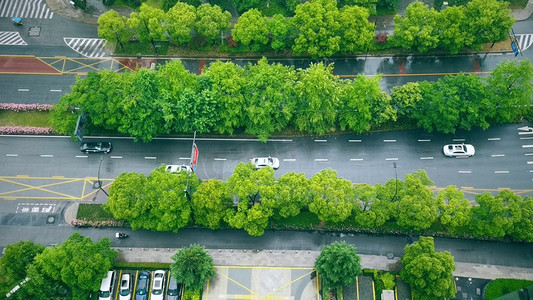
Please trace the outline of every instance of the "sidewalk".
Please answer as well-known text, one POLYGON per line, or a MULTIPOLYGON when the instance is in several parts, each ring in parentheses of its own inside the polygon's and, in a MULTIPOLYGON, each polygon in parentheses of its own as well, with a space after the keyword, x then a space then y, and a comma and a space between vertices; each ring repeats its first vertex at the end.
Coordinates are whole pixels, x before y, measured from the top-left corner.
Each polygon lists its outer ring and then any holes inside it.
MULTIPOLYGON (((310 251, 252 250, 206 249, 212 257, 216 266, 225 267, 230 266, 253 267, 289 267, 312 268, 319 253, 318 251, 310 251)), ((457 277, 465 277, 485 279, 510 278, 516 279, 533 280, 533 269, 481 264, 463 263, 455 262, 456 270, 453 275, 457 277)), ((151 262, 172 263, 171 257, 180 249, 170 248, 113 248, 119 252, 116 261, 139 262, 151 262)), ((395 257, 390 259, 385 256, 369 255, 359 255, 361 258, 362 267, 366 269, 375 269, 393 271, 398 271, 400 267, 400 257, 395 257)))

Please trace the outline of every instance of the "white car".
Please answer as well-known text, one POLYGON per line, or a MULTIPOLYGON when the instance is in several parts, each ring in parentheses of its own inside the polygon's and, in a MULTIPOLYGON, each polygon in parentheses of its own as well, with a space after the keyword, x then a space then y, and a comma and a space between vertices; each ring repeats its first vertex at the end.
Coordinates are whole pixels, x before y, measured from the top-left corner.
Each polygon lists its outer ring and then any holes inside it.
POLYGON ((279 159, 272 157, 268 157, 254 158, 250 160, 256 169, 262 169, 260 168, 270 167, 274 169, 275 170, 279 168, 279 159))
POLYGON ((466 144, 462 143, 464 144, 451 144, 445 145, 443 148, 443 154, 449 157, 469 157, 474 155, 475 153, 475 147, 470 144, 466 144))
POLYGON ((165 170, 170 172, 173 173, 178 173, 182 171, 186 171, 187 173, 192 172, 192 168, 190 166, 186 165, 167 165, 165 169, 165 170))
POLYGON ((119 291, 119 300, 130 300, 131 298, 131 275, 128 273, 123 273, 121 277, 119 291))
POLYGON ((164 285, 165 279, 165 271, 161 270, 156 270, 153 277, 152 284, 151 296, 150 299, 153 300, 163 300, 164 295, 163 290, 164 292, 165 283, 164 285))

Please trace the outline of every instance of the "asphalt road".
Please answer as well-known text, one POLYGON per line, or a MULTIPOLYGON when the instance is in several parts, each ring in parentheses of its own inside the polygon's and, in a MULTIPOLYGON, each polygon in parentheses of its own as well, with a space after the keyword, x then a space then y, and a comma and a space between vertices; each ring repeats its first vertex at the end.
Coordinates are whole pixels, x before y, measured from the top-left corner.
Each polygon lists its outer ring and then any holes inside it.
MULTIPOLYGON (((396 176, 400 178, 419 169, 425 170, 438 188, 452 185, 482 189, 510 188, 520 190, 533 190, 533 134, 519 134, 518 128, 529 124, 521 123, 493 127, 485 131, 458 132, 454 135, 431 134, 420 130, 392 131, 359 135, 328 136, 313 138, 279 138, 263 143, 253 139, 199 138, 196 142, 200 151, 196 175, 202 179, 220 178, 224 180, 231 176, 236 165, 255 157, 271 156, 280 158, 280 167, 275 173, 278 177, 289 172, 305 173, 308 178, 321 170, 329 168, 337 171, 339 176, 357 183, 382 184, 396 176), (472 143, 476 148, 476 155, 470 158, 447 158, 442 153, 442 148, 446 143, 472 143), (398 166, 394 170, 393 162, 398 166)), ((87 138, 87 140, 110 140, 113 144, 113 152, 109 154, 84 154, 79 151, 79 144, 66 137, 25 137, 1 136, 0 141, 0 164, 2 168, 1 176, 27 175, 33 177, 43 177, 62 176, 66 178, 97 177, 101 156, 100 178, 114 178, 123 172, 133 171, 147 174, 162 164, 186 164, 190 162, 192 138, 174 139, 158 139, 148 143, 136 143, 128 138, 87 138)), ((6 190, 5 183, 0 183, 0 190, 6 190)))

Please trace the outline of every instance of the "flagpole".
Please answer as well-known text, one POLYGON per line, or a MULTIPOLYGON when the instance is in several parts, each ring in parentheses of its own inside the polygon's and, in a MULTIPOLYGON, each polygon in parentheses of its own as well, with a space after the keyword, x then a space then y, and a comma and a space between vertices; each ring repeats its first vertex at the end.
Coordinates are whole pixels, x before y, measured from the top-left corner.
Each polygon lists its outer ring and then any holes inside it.
MULTIPOLYGON (((190 164, 189 164, 191 171, 193 167, 194 150, 195 148, 195 143, 196 131, 194 131, 193 139, 192 144, 191 155, 190 160, 190 164)), ((189 170, 187 173, 187 178, 185 190, 185 195, 189 201, 191 200, 190 197, 188 190, 189 190, 189 181, 191 172, 189 170)))

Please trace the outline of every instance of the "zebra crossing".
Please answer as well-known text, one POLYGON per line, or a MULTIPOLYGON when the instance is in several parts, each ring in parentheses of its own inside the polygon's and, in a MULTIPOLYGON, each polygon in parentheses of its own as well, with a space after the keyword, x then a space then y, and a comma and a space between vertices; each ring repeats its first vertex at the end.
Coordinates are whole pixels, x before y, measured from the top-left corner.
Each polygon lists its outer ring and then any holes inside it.
POLYGON ((76 52, 86 57, 96 58, 109 57, 105 51, 105 40, 97 38, 64 38, 64 41, 67 45, 69 47, 76 52))
POLYGON ((516 37, 518 45, 520 50, 523 51, 529 48, 533 43, 533 34, 516 34, 516 37))
POLYGON ((27 45, 27 44, 20 35, 19 32, 7 31, 0 31, 0 45, 27 45))
POLYGON ((46 19, 51 19, 54 13, 47 5, 45 0, 0 0, 0 17, 19 17, 25 19, 25 18, 46 19))

